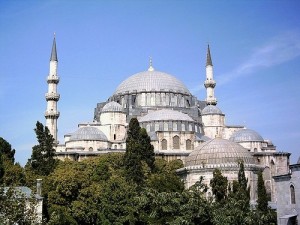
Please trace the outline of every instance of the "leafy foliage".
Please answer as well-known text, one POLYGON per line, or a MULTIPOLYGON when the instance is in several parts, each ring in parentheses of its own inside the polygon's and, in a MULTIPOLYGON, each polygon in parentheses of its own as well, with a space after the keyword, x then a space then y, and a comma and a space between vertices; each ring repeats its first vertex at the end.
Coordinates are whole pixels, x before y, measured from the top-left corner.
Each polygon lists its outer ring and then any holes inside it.
POLYGON ((0 206, 1 204, 0 211, 0 224, 23 224, 25 225, 36 224, 37 218, 37 216, 35 212, 35 199, 33 196, 30 198, 25 197, 25 195, 16 188, 12 187, 10 188, 0 188, 0 206))

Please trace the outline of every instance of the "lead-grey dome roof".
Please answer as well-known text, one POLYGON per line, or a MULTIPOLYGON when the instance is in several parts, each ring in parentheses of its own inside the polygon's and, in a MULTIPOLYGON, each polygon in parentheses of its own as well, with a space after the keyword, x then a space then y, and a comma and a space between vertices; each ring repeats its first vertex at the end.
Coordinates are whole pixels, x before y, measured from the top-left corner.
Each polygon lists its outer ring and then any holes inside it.
POLYGON ((202 115, 217 114, 223 114, 221 110, 217 107, 213 105, 207 105, 202 111, 202 115))
POLYGON ((207 165, 215 167, 216 166, 237 166, 237 163, 242 160, 246 164, 255 164, 255 161, 251 153, 240 145, 234 142, 227 140, 219 138, 215 138, 200 145, 186 158, 186 166, 200 166, 207 165))
POLYGON ((89 126, 85 126, 87 127, 82 127, 80 128, 71 135, 70 140, 71 141, 88 140, 94 140, 103 141, 107 141, 107 138, 104 133, 97 128, 89 126))
POLYGON ((256 132, 256 131, 249 129, 242 129, 233 133, 229 140, 239 143, 242 142, 255 142, 253 141, 259 142, 263 142, 264 140, 261 135, 256 132))
POLYGON ((123 108, 119 103, 113 101, 108 103, 102 108, 101 112, 123 112, 124 109, 123 108))
POLYGON ((126 92, 132 93, 132 92, 157 91, 162 91, 169 92, 169 91, 181 93, 190 95, 190 92, 182 82, 173 76, 169 74, 155 70, 151 71, 148 71, 150 70, 138 73, 131 76, 125 80, 119 85, 113 95, 118 94, 123 94, 126 92))
POLYGON ((158 121, 194 121, 191 117, 186 114, 183 113, 175 110, 163 109, 161 110, 159 110, 151 112, 144 116, 139 119, 139 122, 158 121))

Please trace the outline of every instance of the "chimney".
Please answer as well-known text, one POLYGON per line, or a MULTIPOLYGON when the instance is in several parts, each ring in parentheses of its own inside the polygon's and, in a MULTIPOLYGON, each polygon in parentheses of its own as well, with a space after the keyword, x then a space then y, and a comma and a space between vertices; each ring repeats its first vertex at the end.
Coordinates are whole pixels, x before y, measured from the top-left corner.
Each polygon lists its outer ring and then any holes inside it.
POLYGON ((36 184, 37 188, 37 194, 40 196, 42 196, 42 179, 37 179, 37 186, 36 184))

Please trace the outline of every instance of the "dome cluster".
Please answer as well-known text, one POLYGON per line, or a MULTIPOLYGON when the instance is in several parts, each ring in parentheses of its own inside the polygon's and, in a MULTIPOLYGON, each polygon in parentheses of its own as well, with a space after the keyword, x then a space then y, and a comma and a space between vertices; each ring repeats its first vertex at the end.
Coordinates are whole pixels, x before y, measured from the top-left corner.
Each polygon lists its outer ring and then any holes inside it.
POLYGON ((186 94, 190 95, 190 92, 182 82, 173 76, 163 72, 157 71, 148 71, 141 72, 133 75, 129 77, 129 78, 125 80, 119 85, 114 93, 114 95, 123 94, 127 92, 129 93, 136 92, 140 92, 161 91, 170 92, 170 91, 178 93, 186 94))
POLYGON ((193 122, 194 120, 189 116, 188 115, 178 111, 166 109, 164 109, 160 110, 151 112, 144 116, 139 119, 139 122, 156 121, 189 121, 193 122))
POLYGON ((124 111, 123 107, 118 103, 113 101, 108 103, 103 107, 101 112, 103 113, 104 112, 122 112, 124 111))
POLYGON ((230 138, 229 140, 239 143, 242 142, 263 142, 264 140, 261 135, 259 135, 256 131, 249 129, 243 129, 236 131, 230 138))
POLYGON ((103 132, 98 129, 94 127, 88 126, 84 127, 82 127, 80 128, 71 135, 70 140, 71 141, 89 140, 106 141, 107 141, 107 138, 103 132))
POLYGON ((238 165, 238 161, 242 161, 246 164, 255 164, 254 159, 250 152, 237 143, 228 140, 217 138, 206 142, 197 147, 186 159, 186 166, 221 166, 219 165, 225 166, 238 165))
POLYGON ((202 115, 206 115, 217 114, 223 114, 221 110, 217 107, 213 105, 209 105, 205 107, 202 111, 202 115))

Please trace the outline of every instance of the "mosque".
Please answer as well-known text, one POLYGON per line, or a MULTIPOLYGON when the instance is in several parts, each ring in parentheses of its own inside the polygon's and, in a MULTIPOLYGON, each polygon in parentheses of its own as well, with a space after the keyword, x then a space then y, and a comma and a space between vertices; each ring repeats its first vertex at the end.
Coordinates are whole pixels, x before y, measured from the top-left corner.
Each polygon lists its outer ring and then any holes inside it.
POLYGON ((217 101, 214 92, 217 83, 214 79, 212 57, 208 45, 206 59, 206 75, 203 79, 206 90, 206 100, 198 100, 180 80, 170 74, 155 70, 151 61, 148 70, 140 72, 130 76, 119 85, 106 102, 98 102, 94 110, 94 118, 88 123, 82 123, 78 125, 78 130, 64 135, 64 143, 59 144, 57 140, 57 121, 60 115, 57 106, 60 96, 56 90, 59 83, 59 77, 57 72, 58 60, 56 48, 56 41, 54 37, 50 61, 50 72, 47 78, 48 90, 46 94, 47 108, 45 114, 46 124, 55 140, 57 158, 63 160, 68 159, 78 161, 91 157, 112 152, 125 152, 126 146, 126 132, 131 118, 137 118, 141 127, 146 129, 154 147, 156 157, 162 158, 168 161, 176 159, 181 159, 185 166, 177 171, 184 181, 187 188, 199 180, 200 176, 204 176, 204 182, 209 184, 214 169, 218 167, 230 182, 237 179, 239 167, 239 162, 244 161, 245 171, 251 190, 251 198, 253 202, 257 198, 256 187, 258 171, 263 171, 266 189, 271 201, 276 201, 276 188, 273 176, 278 176, 289 172, 289 159, 290 153, 277 151, 272 142, 263 138, 259 133, 243 126, 229 125, 225 124, 225 115, 217 106, 217 101))

